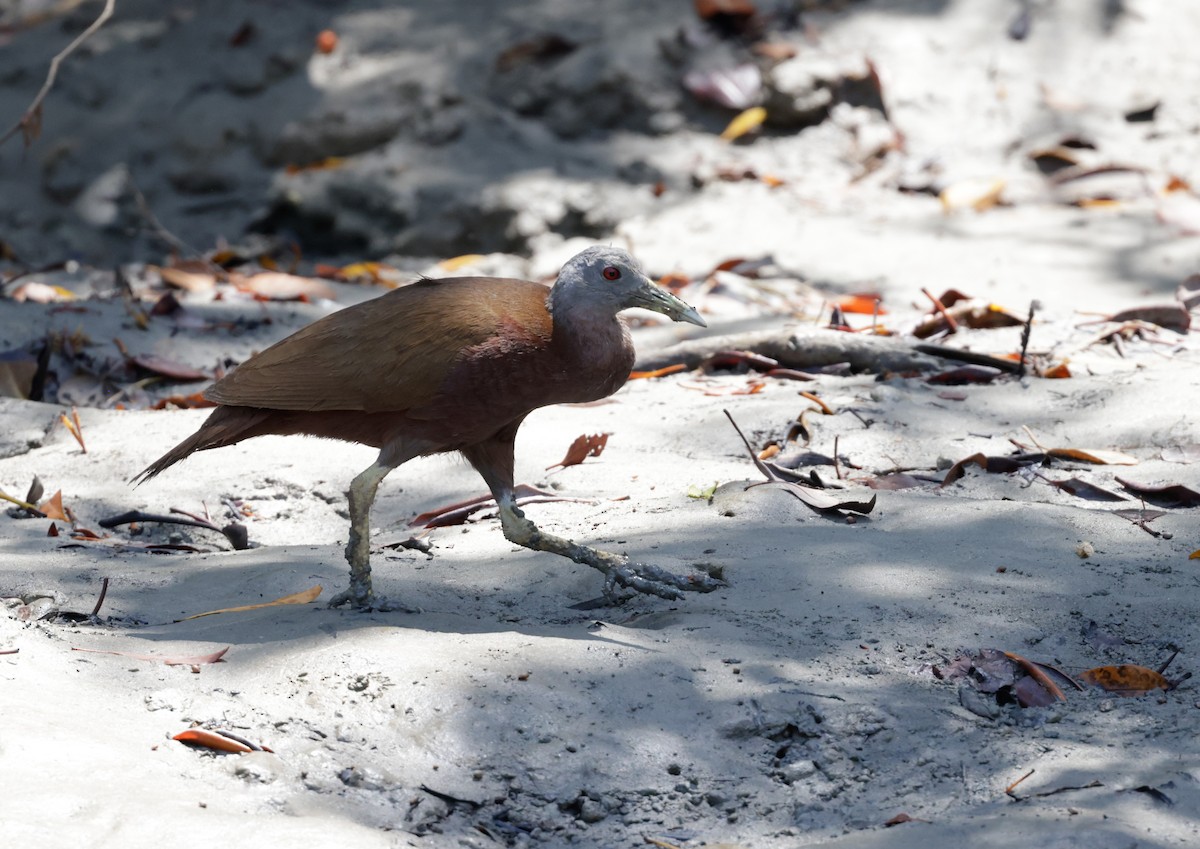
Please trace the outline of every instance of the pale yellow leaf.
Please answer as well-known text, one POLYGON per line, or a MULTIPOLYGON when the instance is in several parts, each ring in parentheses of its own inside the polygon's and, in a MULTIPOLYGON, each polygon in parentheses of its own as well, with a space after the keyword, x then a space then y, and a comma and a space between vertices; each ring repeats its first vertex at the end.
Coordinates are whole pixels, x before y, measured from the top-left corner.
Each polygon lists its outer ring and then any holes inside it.
POLYGON ((760 128, 767 117, 767 110, 760 106, 748 108, 732 119, 719 136, 726 141, 732 141, 760 128))
POLYGON ((201 613, 185 617, 174 621, 180 622, 218 614, 249 611, 275 606, 307 604, 315 600, 323 590, 322 585, 316 585, 310 589, 285 596, 269 602, 225 608, 201 613))

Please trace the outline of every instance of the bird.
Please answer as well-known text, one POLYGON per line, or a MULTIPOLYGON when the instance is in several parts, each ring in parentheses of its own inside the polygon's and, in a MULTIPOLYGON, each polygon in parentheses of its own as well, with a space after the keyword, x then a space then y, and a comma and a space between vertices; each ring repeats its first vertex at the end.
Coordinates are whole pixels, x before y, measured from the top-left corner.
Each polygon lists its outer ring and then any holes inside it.
POLYGON ((517 545, 566 557, 603 572, 605 596, 617 601, 619 588, 676 600, 686 591, 709 592, 727 585, 715 571, 681 575, 543 532, 519 509, 514 496, 514 445, 519 426, 533 410, 552 404, 592 402, 615 393, 629 377, 636 356, 628 328, 618 313, 633 306, 656 311, 675 321, 707 326, 695 309, 648 278, 640 263, 626 251, 610 246, 592 246, 565 262, 551 287, 531 281, 489 277, 426 278, 327 315, 251 357, 209 387, 203 396, 218 405, 197 431, 132 478, 143 483, 197 451, 226 447, 257 436, 299 434, 360 443, 380 450, 374 462, 354 478, 347 492, 350 524, 346 555, 350 571, 350 585, 329 603, 364 609, 404 609, 373 590, 370 562, 370 511, 380 484, 392 470, 417 457, 459 451, 483 479, 495 499, 504 536, 517 545))

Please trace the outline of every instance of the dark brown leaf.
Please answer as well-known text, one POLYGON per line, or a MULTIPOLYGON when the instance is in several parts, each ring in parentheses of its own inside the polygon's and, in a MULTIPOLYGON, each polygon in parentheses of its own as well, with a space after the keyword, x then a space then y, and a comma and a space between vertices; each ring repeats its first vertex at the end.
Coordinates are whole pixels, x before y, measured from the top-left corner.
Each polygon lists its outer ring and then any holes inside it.
POLYGON ((1123 501, 1128 499, 1118 493, 1077 478, 1072 478, 1060 481, 1045 479, 1047 483, 1071 495, 1093 501, 1123 501))
POLYGON ((1200 493, 1186 486, 1179 484, 1153 485, 1143 484, 1116 477, 1116 479, 1123 487, 1150 502, 1167 506, 1185 506, 1190 507, 1200 505, 1200 493))
POLYGON ((1190 315, 1187 309, 1179 304, 1161 305, 1140 307, 1124 310, 1112 315, 1107 319, 1114 322, 1143 321, 1181 333, 1186 333, 1190 326, 1190 315))

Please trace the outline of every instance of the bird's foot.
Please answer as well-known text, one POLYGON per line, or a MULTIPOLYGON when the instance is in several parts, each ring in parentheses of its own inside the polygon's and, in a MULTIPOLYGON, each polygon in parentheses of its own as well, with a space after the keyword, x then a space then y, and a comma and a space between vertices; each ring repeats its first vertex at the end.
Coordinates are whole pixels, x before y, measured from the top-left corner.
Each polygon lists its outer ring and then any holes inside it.
POLYGON ((369 588, 365 590, 352 584, 348 589, 336 595, 329 603, 329 608, 336 608, 345 605, 349 605, 361 612, 393 612, 416 613, 421 612, 419 608, 411 607, 372 592, 369 588))
POLYGON ((652 595, 671 600, 681 599, 684 592, 710 592, 727 587, 727 583, 721 578, 719 569, 709 567, 705 572, 679 575, 652 565, 630 561, 628 557, 589 549, 596 556, 596 560, 579 561, 598 569, 605 574, 604 595, 614 603, 620 603, 632 597, 631 593, 622 593, 618 588, 625 588, 641 594, 652 595))

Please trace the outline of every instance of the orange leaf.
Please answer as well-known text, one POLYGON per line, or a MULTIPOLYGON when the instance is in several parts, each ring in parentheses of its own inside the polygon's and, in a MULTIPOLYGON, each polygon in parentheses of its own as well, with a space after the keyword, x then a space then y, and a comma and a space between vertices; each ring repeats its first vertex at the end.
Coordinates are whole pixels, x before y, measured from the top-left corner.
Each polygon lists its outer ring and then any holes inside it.
POLYGON ((632 371, 629 379, 645 379, 656 378, 680 372, 686 370, 687 366, 682 363, 679 363, 648 371, 632 371))
MULTIPOLYGON (((254 747, 242 741, 224 733, 196 728, 192 728, 175 735, 171 739, 193 746, 201 747, 229 753, 244 753, 256 751, 254 747)), ((256 749, 262 751, 273 752, 270 748, 263 746, 256 749)))
POLYGON ((600 456, 606 445, 610 433, 601 433, 603 434, 582 435, 574 440, 562 461, 547 467, 547 471, 556 467, 564 468, 582 463, 589 456, 600 456))
POLYGON ((63 521, 70 521, 64 510, 62 499, 62 491, 60 490, 38 506, 38 510, 44 514, 48 518, 63 521))
POLYGON ((1046 452, 1048 455, 1064 459, 1072 459, 1100 465, 1135 465, 1139 463, 1138 458, 1120 452, 1097 449, 1051 448, 1046 452))
POLYGON ((1088 670, 1080 674, 1080 680, 1122 696, 1140 695, 1155 689, 1170 690, 1171 683, 1161 674, 1149 668, 1132 664, 1099 667, 1088 670))
POLYGON ((1049 379, 1062 379, 1072 377, 1071 373, 1066 362, 1062 362, 1044 371, 1041 377, 1049 379))
POLYGON ((874 294, 852 294, 839 299, 836 303, 844 313, 871 315, 886 315, 886 311, 880 306, 881 296, 874 294))

